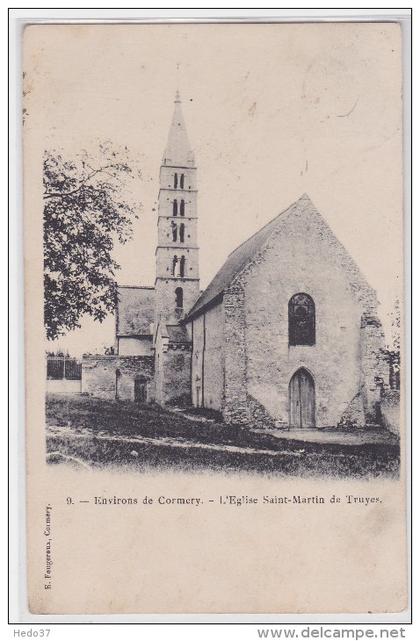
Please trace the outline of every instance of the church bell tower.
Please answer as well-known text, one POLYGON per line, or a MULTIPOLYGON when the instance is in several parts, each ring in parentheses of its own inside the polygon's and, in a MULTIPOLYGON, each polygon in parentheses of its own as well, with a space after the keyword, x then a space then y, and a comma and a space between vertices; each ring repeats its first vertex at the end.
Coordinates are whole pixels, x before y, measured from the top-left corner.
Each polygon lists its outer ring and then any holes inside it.
POLYGON ((189 310, 195 302, 199 293, 199 273, 197 235, 197 196, 196 169, 194 155, 189 142, 181 106, 181 99, 177 91, 174 106, 174 111, 166 148, 164 153, 160 170, 160 186, 158 200, 158 244, 156 250, 155 311, 156 327, 159 322, 170 324, 177 323, 189 310))

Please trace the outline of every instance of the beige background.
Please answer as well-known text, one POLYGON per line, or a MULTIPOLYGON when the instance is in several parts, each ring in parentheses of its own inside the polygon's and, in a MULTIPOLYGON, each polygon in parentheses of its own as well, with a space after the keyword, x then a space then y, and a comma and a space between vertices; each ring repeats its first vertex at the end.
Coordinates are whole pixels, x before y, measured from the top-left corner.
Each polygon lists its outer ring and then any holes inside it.
MULTIPOLYGON (((131 196, 142 202, 141 218, 135 228, 135 240, 116 254, 122 266, 120 284, 153 284, 158 172, 172 112, 175 89, 179 86, 184 102, 184 112, 199 171, 200 268, 204 287, 231 250, 306 191, 380 295, 384 325, 402 281, 401 44, 398 24, 358 24, 30 26, 24 33, 25 105, 28 111, 24 132, 24 196, 25 218, 29 591, 33 612, 398 612, 406 607, 405 495, 403 483, 375 480, 360 482, 270 478, 249 475, 140 473, 111 471, 82 472, 46 468, 44 444, 44 342, 42 319, 42 153, 45 148, 62 147, 68 156, 82 149, 93 151, 99 139, 128 145, 142 168, 143 178, 131 196), (376 507, 319 505, 228 508, 208 504, 199 508, 156 508, 65 505, 66 497, 170 495, 211 497, 226 494, 364 494, 383 498, 376 507), (53 504, 54 589, 50 592, 43 589, 44 539, 43 518, 46 503, 53 504)), ((75 355, 113 342, 113 318, 99 326, 88 320, 80 330, 59 341, 75 355)))

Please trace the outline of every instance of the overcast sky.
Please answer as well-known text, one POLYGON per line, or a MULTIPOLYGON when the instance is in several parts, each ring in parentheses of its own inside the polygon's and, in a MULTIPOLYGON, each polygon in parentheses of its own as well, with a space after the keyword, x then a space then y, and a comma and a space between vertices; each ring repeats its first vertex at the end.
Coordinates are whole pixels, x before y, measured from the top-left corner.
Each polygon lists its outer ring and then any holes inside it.
MULTIPOLYGON (((401 79, 400 36, 398 24, 365 24, 191 25, 36 26, 26 29, 24 66, 27 73, 29 115, 25 127, 28 144, 41 155, 44 148, 62 147, 68 156, 82 149, 93 151, 99 141, 109 139, 119 145, 127 145, 141 165, 143 175, 136 188, 140 219, 135 225, 134 241, 115 252, 121 267, 119 283, 154 285, 158 182, 159 168, 171 121, 175 91, 180 89, 186 123, 198 168, 199 195, 198 199, 201 287, 205 287, 226 258, 235 247, 306 192, 377 291, 384 325, 401 283, 402 203, 401 152, 401 79)), ((60 339, 59 344, 76 355, 114 343, 114 321, 112 317, 100 325, 88 319, 80 330, 60 339)))

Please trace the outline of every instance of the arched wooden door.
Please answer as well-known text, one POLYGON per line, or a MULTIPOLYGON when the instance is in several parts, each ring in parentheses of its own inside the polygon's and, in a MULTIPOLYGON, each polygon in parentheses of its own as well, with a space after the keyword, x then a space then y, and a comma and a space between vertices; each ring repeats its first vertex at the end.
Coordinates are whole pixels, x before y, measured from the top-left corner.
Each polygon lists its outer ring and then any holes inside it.
POLYGON ((295 373, 291 379, 289 385, 289 425, 293 428, 308 428, 315 427, 315 387, 313 378, 309 372, 304 368, 299 368, 295 373))

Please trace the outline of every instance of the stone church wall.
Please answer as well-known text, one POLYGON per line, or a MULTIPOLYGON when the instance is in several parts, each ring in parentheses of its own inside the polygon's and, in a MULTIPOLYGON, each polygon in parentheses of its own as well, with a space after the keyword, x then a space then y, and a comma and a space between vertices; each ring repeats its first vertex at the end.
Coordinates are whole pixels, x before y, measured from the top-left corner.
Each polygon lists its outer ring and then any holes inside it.
MULTIPOLYGON (((177 245, 176 247, 168 246, 160 247, 156 257, 156 271, 160 278, 164 279, 168 275, 168 282, 172 274, 171 275, 173 257, 177 255, 179 259, 183 254, 185 257, 185 278, 197 278, 197 274, 199 273, 199 267, 198 262, 199 258, 198 253, 198 249, 194 247, 182 246, 177 245)), ((179 276, 177 271, 177 276, 179 276)))
POLYGON ((196 189, 196 167, 177 167, 169 165, 168 166, 162 165, 160 169, 160 184, 162 189, 168 189, 172 190, 174 186, 174 172, 178 173, 179 177, 182 172, 185 178, 184 187, 184 192, 196 189))
POLYGON ((190 309, 196 301, 199 293, 199 281, 196 279, 169 279, 157 279, 155 288, 156 292, 156 319, 158 320, 161 316, 171 323, 176 322, 183 316, 186 311, 190 309), (175 289, 182 286, 184 303, 183 310, 175 310, 175 304, 176 302, 175 289))
POLYGON ((204 385, 204 403, 205 407, 216 410, 220 410, 222 406, 223 384, 224 380, 223 369, 224 363, 223 344, 224 338, 223 315, 223 306, 220 304, 205 312, 205 318, 206 338, 204 356, 204 370, 205 374, 204 385))
POLYGON ((203 365, 204 327, 204 315, 201 315, 193 320, 187 325, 191 327, 190 333, 193 338, 191 372, 191 392, 192 404, 196 407, 203 407, 203 387, 202 383, 203 373, 203 365))
POLYGON ((194 352, 192 356, 191 384, 193 404, 199 407, 203 406, 215 410, 221 410, 222 406, 224 375, 223 371, 224 359, 223 355, 224 341, 223 314, 223 306, 220 304, 207 311, 198 318, 192 322, 194 339, 194 352))
POLYGON ((164 405, 170 403, 191 403, 191 343, 187 342, 171 342, 167 332, 167 328, 165 324, 160 324, 155 339, 155 400, 160 404, 164 405))
POLYGON ((82 392, 99 398, 114 399, 118 396, 119 400, 134 400, 134 382, 137 377, 142 377, 148 380, 147 393, 148 401, 153 395, 154 357, 146 356, 89 355, 83 357, 82 366, 82 392), (120 374, 117 376, 117 369, 120 374))
POLYGON ((184 223, 184 242, 188 245, 197 245, 197 218, 187 216, 181 217, 182 216, 167 218, 160 216, 158 230, 158 245, 166 245, 173 242, 174 244, 174 253, 178 252, 182 252, 183 247, 180 238, 180 225, 184 223), (177 242, 173 241, 173 226, 177 226, 177 242))
POLYGON ((230 287, 224 295, 223 301, 225 322, 224 326, 225 346, 224 350, 225 378, 223 412, 226 423, 248 423, 250 419, 250 414, 247 395, 247 356, 246 333, 245 292, 243 283, 238 283, 230 287))
POLYGON ((287 427, 289 422, 289 382, 296 370, 304 366, 311 374, 315 382, 316 424, 318 427, 339 425, 344 413, 347 419, 360 419, 360 402, 351 404, 363 388, 362 348, 365 355, 365 361, 375 362, 378 346, 378 337, 367 336, 363 346, 360 333, 361 316, 366 308, 373 310, 375 301, 374 293, 355 277, 348 266, 343 265, 342 249, 319 216, 312 217, 309 211, 295 216, 290 216, 280 234, 271 238, 267 246, 234 281, 225 297, 226 375, 224 415, 228 422, 260 422, 263 408, 278 427, 287 427), (306 292, 314 299, 316 310, 316 344, 312 346, 288 346, 288 301, 295 293, 306 292), (355 417, 349 415, 353 406, 355 417))
POLYGON ((381 325, 379 319, 375 316, 368 314, 363 314, 361 320, 361 364, 363 375, 363 399, 366 422, 374 424, 380 421, 380 412, 381 392, 388 388, 389 383, 389 366, 385 359, 382 349, 384 344, 384 337, 381 325))
POLYGON ((157 402, 162 404, 175 403, 190 403, 191 387, 190 379, 191 373, 191 353, 189 345, 173 344, 168 346, 167 350, 159 353, 159 364, 156 373, 156 378, 157 402))
POLYGON ((127 356, 131 355, 138 356, 153 356, 153 338, 150 334, 150 336, 140 338, 132 337, 121 337, 117 338, 118 344, 117 349, 119 356, 127 356))

